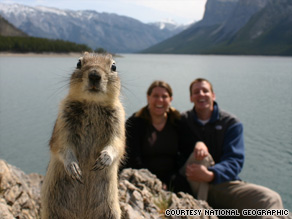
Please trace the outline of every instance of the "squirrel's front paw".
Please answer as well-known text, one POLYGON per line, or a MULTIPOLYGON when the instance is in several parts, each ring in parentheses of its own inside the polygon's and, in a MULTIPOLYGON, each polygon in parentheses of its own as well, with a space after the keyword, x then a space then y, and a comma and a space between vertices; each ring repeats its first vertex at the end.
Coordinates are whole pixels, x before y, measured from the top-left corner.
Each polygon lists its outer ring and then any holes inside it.
POLYGON ((111 165, 113 161, 113 159, 108 152, 109 151, 102 151, 100 155, 97 159, 92 169, 93 170, 101 170, 105 168, 106 167, 111 165))
POLYGON ((76 180, 81 183, 83 184, 82 175, 80 168, 77 162, 72 162, 68 163, 65 167, 65 169, 67 173, 72 179, 76 180))

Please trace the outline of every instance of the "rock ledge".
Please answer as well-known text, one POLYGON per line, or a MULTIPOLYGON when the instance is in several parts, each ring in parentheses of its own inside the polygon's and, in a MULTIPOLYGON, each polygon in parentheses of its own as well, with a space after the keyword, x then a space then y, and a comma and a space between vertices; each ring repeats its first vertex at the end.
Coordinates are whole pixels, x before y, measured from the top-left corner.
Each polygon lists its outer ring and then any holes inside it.
MULTIPOLYGON (((119 185, 120 203, 124 219, 155 218, 166 218, 164 214, 166 209, 212 209, 206 202, 194 199, 191 195, 181 192, 177 194, 163 190, 161 181, 154 175, 145 169, 138 170, 132 169, 124 169, 120 176, 119 185)), ((0 160, 0 219, 12 219, 16 218, 21 219, 31 219, 40 218, 40 212, 41 208, 40 203, 40 189, 43 179, 42 175, 34 173, 30 174, 26 174, 21 170, 9 164, 3 160, 0 160)), ((218 218, 216 217, 206 217, 202 214, 200 217, 188 217, 190 218, 218 218)), ((170 218, 180 218, 178 217, 167 217, 170 218)), ((187 217, 180 217, 183 218, 189 218, 187 217)))

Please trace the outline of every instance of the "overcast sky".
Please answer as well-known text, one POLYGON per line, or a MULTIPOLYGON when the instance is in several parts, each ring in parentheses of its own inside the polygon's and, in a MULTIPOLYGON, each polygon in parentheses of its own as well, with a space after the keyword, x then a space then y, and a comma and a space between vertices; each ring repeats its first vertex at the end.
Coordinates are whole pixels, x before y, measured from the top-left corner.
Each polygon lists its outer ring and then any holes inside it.
POLYGON ((53 7, 62 9, 81 10, 94 10, 98 12, 102 12, 115 13, 119 15, 123 15, 131 17, 139 20, 145 23, 170 19, 180 24, 187 24, 196 21, 201 20, 203 16, 205 7, 206 0, 0 0, 1 3, 15 3, 32 6, 42 5, 43 6, 53 7))

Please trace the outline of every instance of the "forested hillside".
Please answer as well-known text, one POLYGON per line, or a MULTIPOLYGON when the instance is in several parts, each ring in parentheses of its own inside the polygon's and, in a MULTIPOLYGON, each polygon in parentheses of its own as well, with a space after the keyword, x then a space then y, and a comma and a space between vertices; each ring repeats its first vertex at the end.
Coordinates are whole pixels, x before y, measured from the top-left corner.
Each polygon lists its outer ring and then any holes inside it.
POLYGON ((60 53, 75 52, 90 51, 91 49, 87 46, 61 40, 51 40, 40 38, 33 37, 29 37, 28 35, 16 28, 6 20, 0 16, 0 51, 4 52, 18 52, 22 53, 33 52, 37 53, 48 52, 60 53))
POLYGON ((10 37, 0 36, 0 51, 25 53, 30 52, 38 53, 47 52, 61 53, 74 52, 91 51, 91 50, 88 46, 60 40, 51 40, 39 38, 31 37, 10 37))

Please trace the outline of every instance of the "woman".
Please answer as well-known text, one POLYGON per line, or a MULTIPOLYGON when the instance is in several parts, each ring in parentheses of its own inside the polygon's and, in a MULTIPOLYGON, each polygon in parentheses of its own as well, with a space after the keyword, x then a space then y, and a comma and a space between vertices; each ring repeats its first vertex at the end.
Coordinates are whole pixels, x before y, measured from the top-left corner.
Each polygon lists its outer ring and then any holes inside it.
POLYGON ((163 183, 165 189, 167 185, 172 190, 174 185, 172 183, 176 175, 178 168, 177 164, 178 148, 178 126, 180 115, 178 111, 171 107, 172 95, 172 89, 165 81, 154 81, 147 90, 147 100, 148 104, 130 117, 126 123, 127 145, 127 156, 126 167, 138 169, 141 168, 146 168, 158 177, 163 183))

